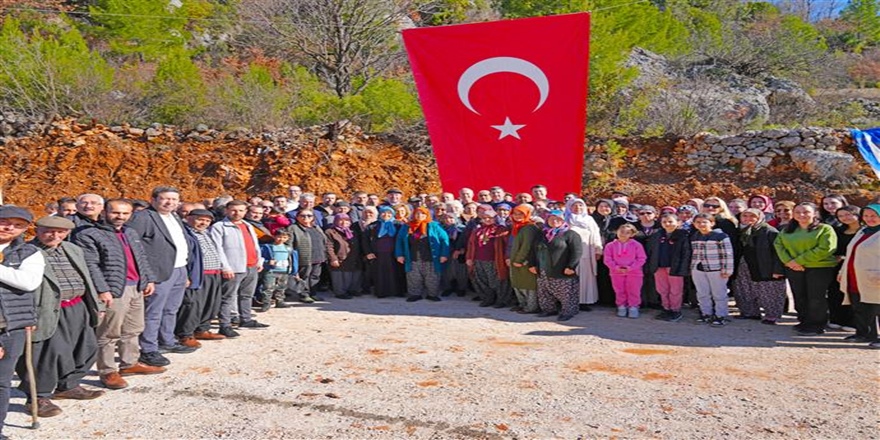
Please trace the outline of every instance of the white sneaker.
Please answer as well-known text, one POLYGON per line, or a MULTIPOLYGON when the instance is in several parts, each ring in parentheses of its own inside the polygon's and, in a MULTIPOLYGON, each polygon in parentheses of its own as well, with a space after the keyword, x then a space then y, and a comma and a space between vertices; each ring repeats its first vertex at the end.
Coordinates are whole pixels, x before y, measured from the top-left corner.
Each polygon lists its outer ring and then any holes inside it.
POLYGON ((848 326, 842 326, 841 325, 840 330, 847 332, 855 332, 856 330, 855 328, 848 326))
POLYGON ((630 307, 628 310, 628 317, 631 318, 638 318, 639 316, 639 308, 637 307, 630 307))
POLYGON ((626 317, 627 315, 627 308, 624 306, 618 306, 617 312, 617 316, 620 317, 626 317))
POLYGON ((836 329, 841 329, 841 325, 834 323, 830 323, 830 322, 826 325, 828 329, 833 329, 838 330, 836 329))

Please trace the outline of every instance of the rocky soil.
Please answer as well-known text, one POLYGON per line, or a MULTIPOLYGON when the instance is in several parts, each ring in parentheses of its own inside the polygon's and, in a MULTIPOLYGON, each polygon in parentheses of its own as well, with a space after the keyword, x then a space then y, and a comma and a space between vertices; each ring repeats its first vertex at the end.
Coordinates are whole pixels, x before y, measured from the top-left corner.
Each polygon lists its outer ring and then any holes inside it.
MULTIPOLYGON (((245 131, 217 131, 203 125, 187 131, 154 123, 151 127, 109 126, 63 119, 23 119, 12 114, 0 117, 0 183, 5 203, 19 203, 42 213, 42 205, 62 196, 94 191, 109 197, 146 198, 153 186, 170 184, 181 188, 185 199, 194 200, 226 194, 238 197, 283 194, 289 184, 298 184, 313 192, 333 191, 348 194, 357 189, 381 193, 394 185, 408 194, 439 192, 441 188, 433 157, 362 132, 356 127, 336 124, 263 133, 245 131)), ((856 157, 850 182, 862 182, 861 186, 819 179, 778 156, 759 170, 745 170, 742 165, 718 166, 716 160, 737 162, 736 153, 720 158, 706 149, 705 138, 696 137, 690 140, 625 138, 613 140, 621 147, 615 152, 604 139, 591 139, 586 152, 583 193, 589 198, 607 197, 612 189, 626 189, 637 202, 657 204, 681 204, 689 198, 717 195, 727 198, 742 197, 752 193, 768 194, 775 199, 816 200, 830 190, 845 194, 852 202, 863 203, 876 196, 876 178, 846 138, 833 147, 838 151, 856 157), (694 167, 694 158, 705 153, 713 154, 694 167)))
MULTIPOLYGON (((693 324, 694 310, 681 323, 656 322, 647 312, 639 320, 616 318, 610 308, 597 308, 566 323, 477 306, 466 298, 452 298, 436 303, 362 297, 267 312, 259 318, 272 326, 264 330, 242 331, 242 338, 208 343, 194 354, 169 355, 173 362, 166 374, 130 378, 130 387, 91 401, 57 401, 65 413, 42 421, 39 430, 29 430, 30 419, 24 412, 24 395, 15 390, 5 433, 17 439, 78 438, 390 439, 611 438, 716 439, 721 438, 802 439, 880 438, 878 403, 880 353, 841 341, 847 333, 833 332, 814 338, 793 336, 790 317, 774 328, 754 321, 737 321, 722 329, 693 324)), ((85 386, 99 386, 95 377, 89 376, 85 386)))

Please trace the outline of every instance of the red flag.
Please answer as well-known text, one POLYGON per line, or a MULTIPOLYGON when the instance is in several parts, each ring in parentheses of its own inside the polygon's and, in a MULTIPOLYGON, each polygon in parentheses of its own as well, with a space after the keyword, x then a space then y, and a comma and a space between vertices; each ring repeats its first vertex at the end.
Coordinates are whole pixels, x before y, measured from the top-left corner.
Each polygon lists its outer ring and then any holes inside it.
POLYGON ((551 197, 560 197, 565 192, 581 193, 588 67, 589 13, 403 30, 403 36, 426 119, 444 190, 456 191, 465 186, 476 191, 498 185, 510 192, 527 192, 535 184, 547 185, 551 197))

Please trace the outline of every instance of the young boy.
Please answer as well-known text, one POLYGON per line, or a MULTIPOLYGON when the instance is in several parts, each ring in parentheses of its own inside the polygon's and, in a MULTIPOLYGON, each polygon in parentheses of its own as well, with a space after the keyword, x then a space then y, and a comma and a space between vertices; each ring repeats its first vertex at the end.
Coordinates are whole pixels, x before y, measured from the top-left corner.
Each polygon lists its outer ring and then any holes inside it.
POLYGON ((261 298, 261 312, 267 312, 274 301, 277 309, 291 307, 285 303, 285 291, 290 276, 298 277, 298 252, 285 244, 291 236, 288 231, 281 229, 276 231, 273 237, 273 243, 261 245, 261 253, 265 261, 261 275, 262 279, 261 298))

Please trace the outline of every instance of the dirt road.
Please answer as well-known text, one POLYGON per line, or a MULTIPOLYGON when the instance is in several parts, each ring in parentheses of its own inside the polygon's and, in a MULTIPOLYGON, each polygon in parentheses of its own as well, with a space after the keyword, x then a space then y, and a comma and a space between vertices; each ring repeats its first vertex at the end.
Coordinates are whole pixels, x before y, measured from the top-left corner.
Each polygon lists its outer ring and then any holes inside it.
MULTIPOLYGON (((689 311, 681 323, 653 321, 651 312, 637 320, 616 318, 611 309, 599 308, 563 323, 497 309, 485 309, 462 297, 436 303, 362 297, 272 310, 259 318, 272 326, 265 330, 243 330, 239 339, 205 343, 195 354, 169 355, 172 363, 167 374, 130 378, 130 387, 89 402, 57 401, 65 413, 42 421, 40 430, 29 430, 23 395, 15 390, 5 433, 16 439, 81 438, 387 439, 508 438, 706 438, 829 439, 879 438, 880 353, 841 341, 847 333, 833 332, 815 338, 794 337, 790 319, 776 327, 740 320, 722 329, 694 324, 695 312, 689 311)), ((86 386, 100 386, 96 377, 89 376, 86 386)))

